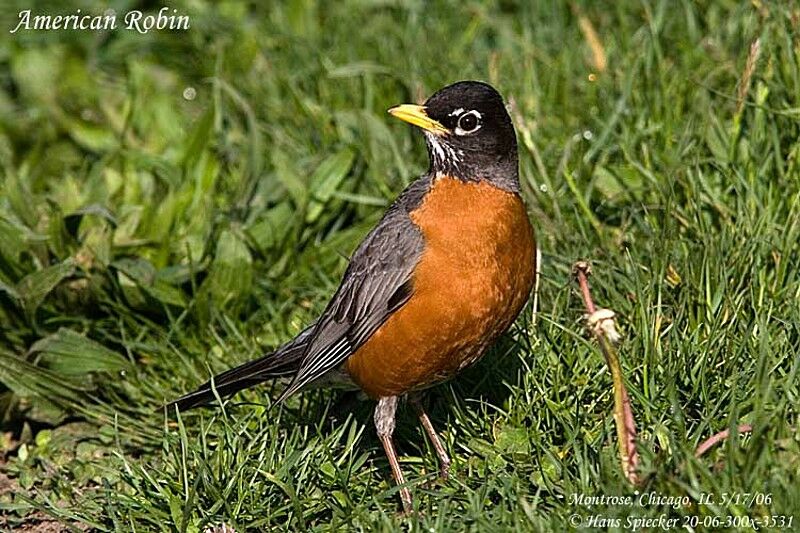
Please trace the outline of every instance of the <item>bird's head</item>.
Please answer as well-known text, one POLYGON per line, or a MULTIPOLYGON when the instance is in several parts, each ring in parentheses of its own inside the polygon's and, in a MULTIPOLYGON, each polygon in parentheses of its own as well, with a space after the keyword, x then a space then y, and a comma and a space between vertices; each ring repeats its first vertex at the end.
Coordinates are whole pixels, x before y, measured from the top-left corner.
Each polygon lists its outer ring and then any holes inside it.
POLYGON ((388 110, 392 115, 421 128, 425 135, 431 167, 430 172, 435 175, 446 175, 469 181, 488 180, 502 188, 518 191, 518 161, 515 131, 501 96, 493 87, 483 82, 471 81, 461 81, 445 87, 434 94, 422 105, 404 104, 388 110))

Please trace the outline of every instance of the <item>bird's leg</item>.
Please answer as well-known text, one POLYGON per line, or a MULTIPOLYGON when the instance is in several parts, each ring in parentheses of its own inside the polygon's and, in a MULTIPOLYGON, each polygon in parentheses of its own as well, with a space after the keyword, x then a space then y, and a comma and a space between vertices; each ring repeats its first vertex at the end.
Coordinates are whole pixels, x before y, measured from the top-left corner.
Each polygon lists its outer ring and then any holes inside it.
POLYGON ((393 444, 392 435, 395 428, 395 414, 398 400, 397 396, 389 396, 380 399, 374 411, 374 421, 378 436, 382 443, 389 461, 395 481, 400 487, 400 494, 404 510, 407 514, 412 511, 412 498, 409 490, 405 485, 405 480, 399 464, 397 454, 393 444))
POLYGON ((420 421, 431 441, 440 462, 440 478, 444 481, 448 480, 451 464, 451 460, 439 436, 433 426, 427 414, 424 409, 418 396, 411 396, 410 401, 417 412, 420 421))

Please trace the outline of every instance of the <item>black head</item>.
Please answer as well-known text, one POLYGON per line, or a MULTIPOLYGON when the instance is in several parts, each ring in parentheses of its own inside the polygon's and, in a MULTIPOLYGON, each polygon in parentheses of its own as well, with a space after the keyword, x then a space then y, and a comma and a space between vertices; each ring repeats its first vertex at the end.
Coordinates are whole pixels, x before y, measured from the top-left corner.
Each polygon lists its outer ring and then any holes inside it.
POLYGON ((519 191, 517 146, 514 127, 500 94, 488 84, 475 81, 462 81, 445 87, 430 97, 423 106, 411 105, 402 105, 389 110, 393 115, 422 128, 426 138, 431 167, 430 174, 447 175, 470 181, 487 180, 505 190, 519 191))

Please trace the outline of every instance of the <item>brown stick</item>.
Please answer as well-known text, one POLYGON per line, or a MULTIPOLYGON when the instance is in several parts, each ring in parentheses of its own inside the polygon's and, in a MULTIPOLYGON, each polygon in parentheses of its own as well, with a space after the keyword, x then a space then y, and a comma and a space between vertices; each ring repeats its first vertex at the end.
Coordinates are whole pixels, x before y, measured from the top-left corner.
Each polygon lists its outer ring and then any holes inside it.
POLYGON ((638 484, 639 480, 636 470, 639 462, 639 457, 636 448, 636 428, 629 397, 624 381, 621 368, 614 345, 619 336, 615 329, 613 319, 614 314, 610 310, 602 309, 598 310, 592 298, 588 282, 588 277, 591 273, 591 265, 585 261, 578 261, 573 267, 573 272, 579 284, 586 309, 588 313, 589 327, 599 343, 607 364, 611 372, 614 391, 614 417, 616 425, 620 458, 623 472, 631 484, 638 484))
POLYGON ((573 271, 577 278, 587 312, 590 314, 596 313, 596 308, 591 295, 588 283, 588 276, 592 274, 591 266, 588 262, 580 261, 573 266, 573 271))
MULTIPOLYGON (((697 448, 695 452, 695 457, 698 458, 705 454, 712 447, 728 438, 730 435, 730 430, 726 429, 713 435, 701 443, 697 448)), ((743 424, 736 427, 736 433, 747 433, 752 432, 752 426, 748 424, 743 424)))

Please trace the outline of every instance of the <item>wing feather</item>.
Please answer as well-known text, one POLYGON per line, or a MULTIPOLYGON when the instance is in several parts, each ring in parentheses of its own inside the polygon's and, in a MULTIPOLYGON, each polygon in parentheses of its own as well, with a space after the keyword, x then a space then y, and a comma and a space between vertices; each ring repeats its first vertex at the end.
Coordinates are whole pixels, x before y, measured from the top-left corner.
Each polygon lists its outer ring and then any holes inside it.
POLYGON ((349 356, 356 352, 383 323, 413 295, 413 272, 422 254, 425 241, 421 231, 408 215, 418 204, 422 195, 429 185, 428 178, 421 178, 404 191, 354 253, 338 290, 319 319, 308 343, 298 372, 280 398, 285 398, 340 366, 349 356))

